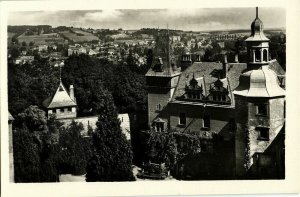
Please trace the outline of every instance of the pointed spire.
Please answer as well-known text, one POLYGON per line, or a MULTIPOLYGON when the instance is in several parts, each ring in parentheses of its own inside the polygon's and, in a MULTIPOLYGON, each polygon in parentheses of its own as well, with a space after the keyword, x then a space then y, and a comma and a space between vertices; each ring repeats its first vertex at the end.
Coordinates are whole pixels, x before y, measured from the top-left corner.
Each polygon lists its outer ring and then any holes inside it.
POLYGON ((258 7, 256 7, 256 18, 258 18, 258 7))

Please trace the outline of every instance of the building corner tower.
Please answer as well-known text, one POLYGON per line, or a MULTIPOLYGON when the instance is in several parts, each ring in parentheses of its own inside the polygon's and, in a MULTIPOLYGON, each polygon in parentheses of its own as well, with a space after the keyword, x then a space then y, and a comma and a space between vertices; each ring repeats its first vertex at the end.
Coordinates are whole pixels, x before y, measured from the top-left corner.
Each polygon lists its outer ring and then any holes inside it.
POLYGON ((264 35, 262 22, 258 16, 258 8, 256 8, 256 17, 251 25, 251 33, 250 37, 246 39, 248 56, 247 70, 239 77, 239 85, 233 92, 235 99, 235 109, 237 128, 235 139, 235 176, 238 178, 247 178, 251 177, 258 178, 269 178, 281 176, 282 167, 279 160, 282 159, 282 154, 278 154, 271 148, 277 145, 277 139, 284 128, 284 111, 285 91, 280 87, 277 74, 273 70, 269 68, 269 39, 264 35))

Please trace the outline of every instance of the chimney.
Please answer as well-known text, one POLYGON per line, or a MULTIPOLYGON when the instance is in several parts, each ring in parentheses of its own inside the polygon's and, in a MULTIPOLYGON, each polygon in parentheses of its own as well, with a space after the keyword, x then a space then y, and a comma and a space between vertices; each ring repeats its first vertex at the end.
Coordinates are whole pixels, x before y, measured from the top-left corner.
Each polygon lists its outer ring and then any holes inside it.
POLYGON ((227 56, 228 55, 224 54, 223 67, 223 78, 226 78, 228 73, 228 65, 227 56))
POLYGON ((75 101, 74 92, 74 86, 72 85, 70 85, 70 98, 74 101, 75 101))
POLYGON ((235 63, 239 63, 238 54, 235 54, 235 63))

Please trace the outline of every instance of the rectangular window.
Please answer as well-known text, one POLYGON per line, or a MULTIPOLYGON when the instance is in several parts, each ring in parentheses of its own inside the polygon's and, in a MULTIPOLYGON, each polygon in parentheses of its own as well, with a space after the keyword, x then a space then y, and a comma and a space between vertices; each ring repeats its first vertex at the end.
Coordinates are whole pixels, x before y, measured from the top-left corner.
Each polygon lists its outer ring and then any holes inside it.
POLYGON ((208 115, 204 115, 203 120, 203 127, 206 128, 210 128, 210 116, 208 115))
POLYGON ((70 107, 68 107, 68 112, 71 112, 72 110, 72 108, 70 107))
POLYGON ((258 132, 258 140, 269 140, 269 128, 259 127, 256 128, 256 129, 258 132))
POLYGON ((53 109, 53 113, 56 113, 56 109, 53 109))
POLYGON ((257 115, 266 116, 268 115, 268 105, 266 104, 258 104, 256 105, 257 111, 257 115))
POLYGON ((64 113, 64 109, 62 107, 60 110, 60 113, 64 113))
POLYGON ((186 114, 184 113, 180 113, 179 116, 179 125, 186 125, 186 114))

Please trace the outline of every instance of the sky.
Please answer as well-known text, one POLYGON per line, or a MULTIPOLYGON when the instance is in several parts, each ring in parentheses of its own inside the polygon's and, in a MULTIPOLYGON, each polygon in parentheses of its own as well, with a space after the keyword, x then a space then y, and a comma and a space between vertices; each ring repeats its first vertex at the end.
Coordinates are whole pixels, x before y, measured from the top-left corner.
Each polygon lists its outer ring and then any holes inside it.
MULTIPOLYGON (((171 29, 200 31, 215 30, 245 29, 249 29, 251 23, 255 17, 255 8, 208 8, 186 9, 135 9, 119 10, 115 9, 95 10, 47 11, 13 12, 9 14, 8 23, 10 25, 42 25, 63 26, 69 26, 89 28, 89 27, 99 29, 103 28, 116 29, 120 28, 127 29, 154 28, 167 28, 171 29)), ((284 28, 286 24, 286 14, 284 8, 274 7, 264 7, 259 9, 259 17, 263 22, 265 28, 284 28)))

